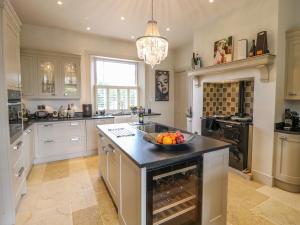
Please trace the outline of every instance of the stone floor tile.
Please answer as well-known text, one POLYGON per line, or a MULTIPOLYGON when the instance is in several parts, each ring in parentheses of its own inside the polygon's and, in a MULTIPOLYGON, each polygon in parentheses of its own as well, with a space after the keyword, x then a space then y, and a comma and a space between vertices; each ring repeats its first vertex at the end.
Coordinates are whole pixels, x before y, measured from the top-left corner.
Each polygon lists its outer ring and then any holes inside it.
POLYGON ((92 206, 94 207, 91 207, 83 209, 73 212, 72 216, 73 218, 73 225, 103 225, 102 219, 99 208, 96 206, 92 206))
POLYGON ((49 163, 46 165, 45 174, 44 172, 43 182, 48 181, 64 178, 69 176, 69 160, 63 160, 65 161, 60 161, 49 163))
POLYGON ((277 225, 300 225, 300 211, 294 209, 278 201, 273 199, 269 199, 253 209, 253 211, 255 214, 265 218, 277 225))
MULTIPOLYGON (((96 155, 92 157, 85 157, 52 163, 37 165, 34 166, 28 178, 28 194, 22 198, 17 215, 17 225, 82 225, 119 225, 117 212, 103 181, 98 174, 98 159, 96 155)), ((293 194, 274 188, 267 187, 255 182, 246 180, 236 174, 229 172, 227 225, 299 225, 294 219, 298 219, 297 215, 299 206, 298 195, 293 194)))
POLYGON ((299 211, 300 211, 300 193, 293 193, 287 192, 278 188, 272 187, 264 186, 256 190, 258 191, 258 192, 270 197, 271 198, 281 202, 299 211))

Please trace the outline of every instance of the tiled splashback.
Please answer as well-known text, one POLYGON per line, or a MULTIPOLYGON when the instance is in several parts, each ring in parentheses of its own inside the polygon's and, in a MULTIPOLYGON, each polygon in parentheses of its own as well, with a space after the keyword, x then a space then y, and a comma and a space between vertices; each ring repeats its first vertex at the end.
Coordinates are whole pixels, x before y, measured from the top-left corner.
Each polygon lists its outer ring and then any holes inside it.
MULTIPOLYGON (((229 83, 204 83, 203 90, 203 116, 212 116, 217 114, 226 115, 234 115, 238 113, 239 93, 239 82, 231 82, 229 83)), ((246 114, 252 116, 253 114, 254 87, 254 81, 246 81, 245 96, 245 110, 246 114)))

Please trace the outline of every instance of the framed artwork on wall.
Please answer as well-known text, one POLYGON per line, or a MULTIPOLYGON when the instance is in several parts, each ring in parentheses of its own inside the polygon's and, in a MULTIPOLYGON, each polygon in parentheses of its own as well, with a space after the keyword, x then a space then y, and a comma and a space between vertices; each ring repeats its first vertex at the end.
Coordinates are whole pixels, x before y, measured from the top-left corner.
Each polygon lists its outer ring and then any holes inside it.
POLYGON ((233 58, 233 37, 231 36, 218 41, 217 40, 214 44, 214 64, 220 64, 230 62, 232 62, 233 58))
POLYGON ((169 71, 165 71, 157 70, 155 72, 155 101, 169 101, 169 71))

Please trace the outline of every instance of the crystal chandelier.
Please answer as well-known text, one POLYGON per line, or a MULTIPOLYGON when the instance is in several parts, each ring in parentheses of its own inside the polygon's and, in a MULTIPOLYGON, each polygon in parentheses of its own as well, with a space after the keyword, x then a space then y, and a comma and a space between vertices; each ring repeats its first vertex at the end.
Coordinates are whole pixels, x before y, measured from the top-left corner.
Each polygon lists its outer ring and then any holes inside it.
POLYGON ((137 51, 139 59, 143 59, 146 64, 151 64, 152 68, 157 64, 158 64, 166 58, 168 54, 168 40, 165 38, 160 36, 160 34, 158 30, 157 22, 153 18, 153 0, 152 1, 152 19, 148 22, 146 31, 144 36, 141 37, 136 40, 137 51))

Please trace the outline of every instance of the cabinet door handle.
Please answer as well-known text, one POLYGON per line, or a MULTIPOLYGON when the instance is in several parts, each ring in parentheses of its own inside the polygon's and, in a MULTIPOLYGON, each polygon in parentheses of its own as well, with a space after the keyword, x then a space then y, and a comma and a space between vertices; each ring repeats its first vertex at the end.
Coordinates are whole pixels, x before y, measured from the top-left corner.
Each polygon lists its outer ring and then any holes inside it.
POLYGON ((285 141, 289 139, 285 136, 280 136, 282 137, 278 137, 282 140, 286 140, 285 141))
POLYGON ((48 140, 44 141, 45 144, 52 143, 54 143, 54 140, 48 140))
POLYGON ((54 93, 50 94, 53 96, 56 96, 56 94, 54 93))
POLYGON ((106 150, 105 146, 104 145, 102 148, 102 151, 106 154, 110 151, 106 150))
POLYGON ((13 148, 13 150, 17 151, 18 150, 19 150, 23 143, 23 141, 19 141, 13 148))
POLYGON ((296 96, 297 94, 293 92, 288 92, 288 95, 291 96, 296 96))
POLYGON ((50 124, 45 124, 44 127, 52 127, 54 125, 50 124))
POLYGON ((77 122, 72 122, 71 121, 70 126, 79 126, 79 123, 77 122))
POLYGON ((99 133, 100 134, 98 134, 100 138, 103 138, 103 135, 99 133))
POLYGON ((21 167, 19 171, 17 172, 16 177, 21 177, 22 176, 25 169, 24 167, 21 167))
POLYGON ((79 141, 81 139, 78 137, 73 137, 75 138, 71 138, 71 141, 79 141))

